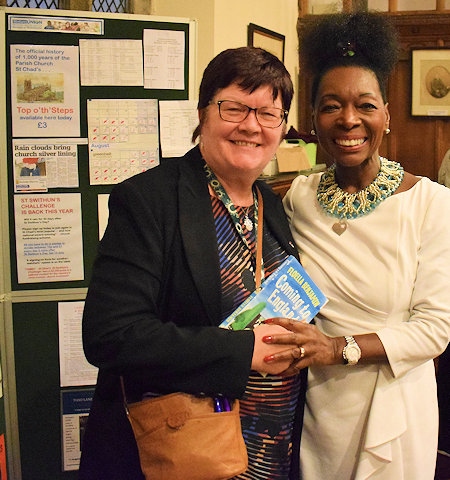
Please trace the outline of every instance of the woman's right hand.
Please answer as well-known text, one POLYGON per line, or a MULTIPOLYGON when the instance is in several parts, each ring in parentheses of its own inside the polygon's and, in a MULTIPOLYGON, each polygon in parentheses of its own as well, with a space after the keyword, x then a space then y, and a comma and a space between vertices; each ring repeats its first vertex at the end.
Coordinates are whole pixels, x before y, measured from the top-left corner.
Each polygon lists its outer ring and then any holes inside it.
POLYGON ((290 333, 287 329, 278 325, 261 324, 254 328, 255 341, 251 367, 252 369, 261 373, 267 373, 277 375, 288 369, 293 359, 276 361, 268 363, 263 360, 270 355, 292 349, 297 347, 296 343, 291 344, 271 344, 265 343, 262 339, 267 336, 290 333))

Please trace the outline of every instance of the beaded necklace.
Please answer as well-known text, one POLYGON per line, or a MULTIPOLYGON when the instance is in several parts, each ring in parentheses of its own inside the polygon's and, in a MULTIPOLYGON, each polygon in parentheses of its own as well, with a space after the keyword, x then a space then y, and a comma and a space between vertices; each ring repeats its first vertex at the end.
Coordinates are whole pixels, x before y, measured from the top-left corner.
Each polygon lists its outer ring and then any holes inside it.
MULTIPOLYGON (((249 244, 246 237, 240 222, 239 214, 236 207, 222 185, 209 166, 205 163, 204 168, 209 184, 216 196, 220 199, 227 210, 240 237, 247 248, 254 254, 253 250, 249 244)), ((256 193, 254 188, 253 190, 253 203, 254 215, 254 219, 252 222, 248 216, 249 210, 247 210, 244 225, 250 233, 255 228, 255 235, 257 239, 256 243, 256 247, 258 250, 258 241, 262 250, 262 235, 263 229, 259 233, 259 217, 260 205, 262 209, 262 198, 256 186, 256 193), (249 228, 248 222, 251 222, 251 228, 249 228)), ((264 278, 264 263, 262 257, 259 263, 260 263, 260 269, 257 273, 261 272, 261 278, 264 278)), ((263 219, 261 218, 261 224, 263 219)))
POLYGON ((357 218, 369 214, 384 200, 393 194, 397 189, 401 183, 404 175, 404 169, 399 163, 380 157, 380 169, 374 180, 364 189, 353 193, 349 193, 341 189, 336 182, 335 173, 336 168, 335 164, 328 168, 323 174, 320 180, 317 190, 317 198, 320 205, 328 215, 338 218, 339 222, 335 223, 332 228, 339 236, 347 229, 347 220, 357 218))

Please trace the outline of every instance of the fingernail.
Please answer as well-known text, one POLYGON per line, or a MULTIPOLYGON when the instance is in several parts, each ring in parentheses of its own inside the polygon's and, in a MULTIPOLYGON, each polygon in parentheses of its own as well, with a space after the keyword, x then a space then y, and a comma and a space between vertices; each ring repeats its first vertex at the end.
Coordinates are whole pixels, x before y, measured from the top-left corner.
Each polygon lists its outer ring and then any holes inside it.
POLYGON ((262 338, 262 341, 266 343, 271 343, 273 339, 274 338, 270 335, 267 335, 262 338))
POLYGON ((269 319, 265 319, 264 322, 265 324, 272 323, 273 323, 274 319, 273 321, 273 318, 267 318, 269 319))
POLYGON ((264 356, 264 361, 267 363, 273 362, 274 360, 274 355, 269 355, 265 357, 264 356))

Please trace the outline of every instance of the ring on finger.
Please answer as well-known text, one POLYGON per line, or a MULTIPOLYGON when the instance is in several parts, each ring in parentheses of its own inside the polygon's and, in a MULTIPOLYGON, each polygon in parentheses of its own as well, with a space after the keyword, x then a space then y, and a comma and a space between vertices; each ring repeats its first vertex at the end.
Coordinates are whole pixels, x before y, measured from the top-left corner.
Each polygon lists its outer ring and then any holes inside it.
POLYGON ((291 355, 293 359, 300 359, 304 357, 305 355, 305 350, 303 346, 298 346, 291 350, 291 355))

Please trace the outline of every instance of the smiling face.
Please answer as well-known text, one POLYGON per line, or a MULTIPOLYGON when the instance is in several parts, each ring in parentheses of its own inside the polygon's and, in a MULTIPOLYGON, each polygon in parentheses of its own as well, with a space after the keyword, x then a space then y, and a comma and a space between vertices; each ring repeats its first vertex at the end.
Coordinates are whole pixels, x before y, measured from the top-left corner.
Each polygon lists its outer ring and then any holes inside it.
POLYGON ((210 105, 198 113, 201 117, 201 130, 200 147, 203 157, 219 179, 229 182, 239 178, 252 182, 257 178, 274 155, 283 137, 285 129, 285 121, 277 128, 261 127, 256 118, 254 110, 250 112, 246 119, 239 123, 232 123, 221 119, 216 101, 229 100, 239 102, 253 108, 266 107, 272 107, 283 108, 280 96, 274 102, 272 92, 272 87, 263 86, 250 93, 241 89, 237 84, 232 84, 227 87, 217 91, 210 105))
POLYGON ((390 118, 387 106, 383 100, 377 79, 374 73, 365 68, 352 66, 353 67, 336 67, 326 72, 320 82, 313 113, 313 123, 321 145, 328 154, 333 158, 337 165, 346 166, 356 166, 367 160, 373 160, 378 163, 378 150, 383 138, 384 132, 389 125, 390 118))

